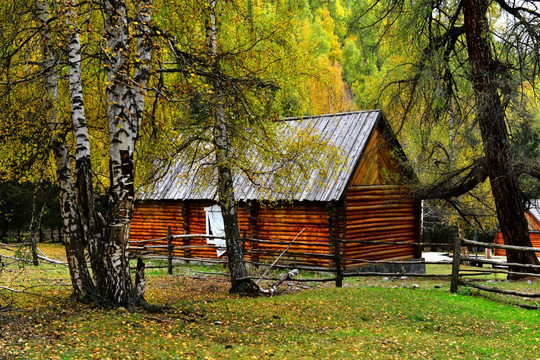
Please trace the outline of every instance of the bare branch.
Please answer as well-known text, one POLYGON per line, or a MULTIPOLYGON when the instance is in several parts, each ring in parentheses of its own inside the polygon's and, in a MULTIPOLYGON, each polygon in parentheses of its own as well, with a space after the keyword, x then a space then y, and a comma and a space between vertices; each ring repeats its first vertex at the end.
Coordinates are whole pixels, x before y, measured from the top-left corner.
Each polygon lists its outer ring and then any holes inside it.
POLYGON ((487 179, 488 175, 488 170, 484 158, 474 160, 472 164, 464 168, 461 168, 449 174, 446 174, 433 184, 415 191, 415 197, 421 199, 444 199, 446 200, 460 196, 470 191, 487 179))

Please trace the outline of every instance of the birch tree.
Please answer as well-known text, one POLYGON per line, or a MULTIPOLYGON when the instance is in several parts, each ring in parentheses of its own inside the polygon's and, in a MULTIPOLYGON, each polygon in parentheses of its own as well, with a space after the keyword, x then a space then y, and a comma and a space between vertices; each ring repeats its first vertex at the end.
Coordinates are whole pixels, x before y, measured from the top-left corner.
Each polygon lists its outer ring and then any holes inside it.
POLYGON ((58 76, 57 76, 59 57, 51 38, 49 7, 47 1, 35 1, 37 18, 40 22, 39 27, 42 46, 42 56, 43 78, 49 114, 48 118, 49 129, 53 137, 52 143, 60 192, 60 197, 62 221, 62 229, 73 289, 73 297, 81 299, 94 293, 94 286, 87 267, 84 255, 84 246, 80 224, 80 218, 73 183, 69 154, 65 139, 66 134, 56 110, 58 102, 58 76))
POLYGON ((133 286, 129 271, 129 254, 128 250, 129 228, 133 210, 134 198, 134 169, 133 160, 144 108, 144 91, 150 74, 148 68, 152 48, 149 43, 148 24, 151 17, 151 0, 141 2, 139 9, 135 35, 138 39, 136 62, 141 62, 132 72, 130 58, 130 38, 127 6, 125 1, 108 1, 104 1, 105 22, 106 66, 107 78, 107 115, 109 126, 110 185, 108 195, 106 222, 103 239, 91 245, 91 254, 98 295, 109 303, 132 307, 139 305, 142 299, 133 286))
POLYGON ((105 215, 99 223, 94 203, 90 140, 83 96, 81 48, 76 4, 72 1, 66 1, 65 24, 67 28, 67 65, 69 77, 69 103, 71 107, 71 127, 66 127, 64 122, 59 119, 56 109, 60 103, 58 93, 58 73, 61 69, 62 52, 52 42, 52 23, 65 17, 52 18, 49 13, 48 2, 36 0, 36 14, 38 19, 42 46, 42 72, 46 90, 49 115, 49 126, 54 138, 53 145, 61 194, 66 249, 75 295, 78 299, 88 296, 99 306, 109 307, 122 306, 132 309, 138 306, 147 306, 143 297, 144 289, 133 286, 130 275, 128 243, 129 227, 133 209, 134 191, 134 170, 133 159, 139 130, 143 117, 145 94, 150 75, 151 45, 149 24, 151 20, 152 0, 139 1, 134 21, 129 19, 126 1, 104 1, 103 8, 105 23, 104 30, 107 84, 106 91, 107 99, 106 110, 109 126, 110 183, 105 215), (72 128, 75 145, 75 168, 72 175, 69 150, 65 140, 69 128, 72 128), (93 280, 90 276, 84 256, 84 247, 88 244, 93 280))
POLYGON ((220 2, 208 0, 202 6, 181 2, 173 2, 163 10, 170 11, 161 26, 169 31, 164 36, 168 52, 162 52, 159 62, 164 65, 156 71, 164 76, 162 92, 167 98, 167 107, 175 103, 179 112, 167 112, 178 117, 171 129, 179 135, 174 139, 167 139, 177 147, 172 149, 170 158, 174 160, 177 149, 183 149, 179 157, 195 164, 195 181, 216 186, 216 197, 224 218, 228 260, 231 278, 231 293, 251 293, 259 289, 247 278, 237 220, 237 202, 232 180, 242 175, 261 189, 261 193, 278 193, 289 179, 306 179, 306 167, 296 166, 306 157, 302 153, 309 143, 311 155, 325 147, 315 136, 306 135, 305 142, 296 141, 280 133, 275 99, 288 97, 286 91, 280 92, 298 81, 302 88, 306 87, 297 74, 311 74, 318 62, 311 58, 311 52, 305 49, 305 38, 299 34, 301 19, 296 17, 296 6, 281 2, 263 2, 255 4, 249 1, 220 2), (181 74, 177 78, 169 74, 181 74))
POLYGON ((75 1, 67 1, 67 8, 66 21, 68 41, 67 50, 67 62, 69 81, 69 87, 71 114, 72 125, 75 142, 75 184, 77 191, 77 198, 80 212, 82 240, 84 244, 94 243, 99 232, 96 222, 98 217, 95 212, 93 186, 90 137, 89 136, 85 110, 82 81, 81 66, 82 61, 80 40, 78 32, 76 4, 75 1))

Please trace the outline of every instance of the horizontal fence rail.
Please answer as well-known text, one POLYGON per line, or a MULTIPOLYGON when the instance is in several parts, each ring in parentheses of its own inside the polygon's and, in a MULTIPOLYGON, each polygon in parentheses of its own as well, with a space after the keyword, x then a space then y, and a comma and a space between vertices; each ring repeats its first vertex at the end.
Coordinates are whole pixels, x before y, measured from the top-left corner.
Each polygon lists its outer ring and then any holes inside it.
MULTIPOLYGON (((479 290, 506 295, 516 296, 526 298, 540 298, 540 293, 523 292, 511 290, 501 289, 496 287, 481 285, 476 281, 463 279, 462 277, 472 274, 477 277, 481 275, 497 274, 512 275, 523 277, 540 278, 540 272, 528 272, 520 270, 530 269, 531 270, 540 269, 540 265, 534 264, 514 263, 504 262, 461 255, 461 248, 468 245, 479 246, 490 249, 495 248, 521 252, 529 252, 540 253, 540 248, 510 245, 505 245, 493 243, 486 243, 465 239, 456 238, 454 243, 452 275, 450 292, 456 293, 460 285, 471 287, 479 290), (469 270, 468 274, 460 272, 460 265, 464 262, 468 262, 483 265, 481 264, 491 265, 494 269, 486 270, 469 270)), ((527 306, 518 304, 527 308, 538 308, 535 306, 527 306)))
POLYGON ((493 243, 486 243, 470 240, 465 239, 461 239, 461 244, 468 245, 473 245, 485 247, 490 248, 497 248, 517 251, 526 252, 540 252, 540 248, 530 247, 519 246, 509 245, 504 245, 493 243))
MULTIPOLYGON (((445 243, 375 240, 352 240, 334 239, 326 243, 302 241, 289 241, 274 239, 262 239, 246 238, 245 233, 241 240, 246 263, 254 266, 289 270, 295 268, 300 270, 334 274, 334 277, 316 278, 291 278, 286 281, 303 282, 335 282, 338 287, 343 278, 371 276, 390 277, 423 277, 451 279, 451 291, 456 292, 459 285, 470 286, 478 289, 502 294, 535 298, 540 297, 539 294, 500 289, 479 284, 475 281, 463 279, 496 274, 540 277, 540 275, 523 271, 515 271, 516 267, 525 270, 540 269, 540 265, 501 262, 496 260, 461 255, 462 247, 497 248, 514 251, 540 252, 540 248, 515 246, 486 243, 464 239, 458 239, 452 244, 445 243), (428 261, 424 259, 404 260, 397 259, 381 260, 348 257, 340 248, 348 244, 365 244, 367 249, 390 245, 395 247, 406 246, 422 247, 426 246, 447 247, 452 255, 450 259, 438 261, 428 261), (356 269, 344 271, 343 264, 359 266, 388 265, 408 265, 412 264, 452 266, 452 274, 424 274, 405 271, 388 272, 360 270, 356 269), (487 265, 492 267, 487 269, 459 269, 462 262, 480 266, 487 265), (275 260, 275 264, 269 264, 275 260)), ((173 260, 178 261, 218 264, 227 264, 227 258, 209 257, 202 256, 196 251, 215 251, 221 247, 205 242, 209 239, 226 239, 219 236, 203 234, 189 234, 173 235, 169 227, 167 237, 130 242, 130 249, 136 253, 132 256, 150 256, 167 261, 167 266, 169 274, 172 274, 173 260), (191 244, 194 239, 200 243, 191 244)), ((252 279, 274 281, 279 280, 271 275, 252 279)), ((212 274, 218 276, 231 276, 226 273, 212 274)))
MULTIPOLYGON (((411 276, 419 276, 448 278, 448 274, 421 274, 404 271, 394 272, 362 272, 351 270, 344 271, 344 266, 383 265, 437 264, 450 265, 451 261, 427 261, 423 259, 405 260, 381 260, 367 259, 347 256, 342 249, 346 244, 365 244, 368 248, 391 245, 396 247, 403 246, 411 247, 430 246, 449 247, 453 244, 441 243, 422 243, 407 241, 388 241, 382 240, 372 241, 331 239, 324 243, 320 242, 296 241, 296 237, 293 241, 273 239, 263 239, 247 238, 245 232, 241 240, 246 263, 259 267, 266 267, 280 269, 297 269, 301 270, 335 274, 335 276, 323 279, 315 278, 308 279, 292 278, 287 281, 313 281, 317 282, 334 281, 338 287, 341 283, 342 278, 356 276, 386 276, 390 277, 411 276), (270 265, 272 260, 284 258, 277 263, 270 265)), ((173 235, 169 227, 167 236, 159 238, 135 241, 130 241, 130 248, 133 252, 131 256, 149 256, 167 260, 168 273, 172 275, 173 261, 179 261, 221 264, 228 263, 226 258, 200 256, 202 251, 207 253, 220 248, 215 245, 206 243, 206 239, 226 239, 219 236, 203 234, 189 234, 173 235)), ((273 278, 263 278, 268 281, 273 278)))

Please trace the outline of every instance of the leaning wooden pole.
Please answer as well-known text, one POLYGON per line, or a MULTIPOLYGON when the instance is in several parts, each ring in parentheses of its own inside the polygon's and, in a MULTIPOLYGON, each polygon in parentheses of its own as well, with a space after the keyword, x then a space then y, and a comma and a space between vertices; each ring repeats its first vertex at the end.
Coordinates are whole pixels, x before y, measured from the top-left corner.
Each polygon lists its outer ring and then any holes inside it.
POLYGON ((303 228, 294 238, 287 247, 275 260, 266 270, 261 277, 257 280, 255 284, 258 284, 269 272, 277 263, 280 259, 289 249, 301 233, 302 234, 305 230, 305 228, 303 228))
POLYGON ((451 284, 450 289, 451 293, 456 293, 460 282, 459 277, 459 270, 461 259, 461 238, 457 236, 454 243, 453 258, 452 275, 451 280, 451 284))

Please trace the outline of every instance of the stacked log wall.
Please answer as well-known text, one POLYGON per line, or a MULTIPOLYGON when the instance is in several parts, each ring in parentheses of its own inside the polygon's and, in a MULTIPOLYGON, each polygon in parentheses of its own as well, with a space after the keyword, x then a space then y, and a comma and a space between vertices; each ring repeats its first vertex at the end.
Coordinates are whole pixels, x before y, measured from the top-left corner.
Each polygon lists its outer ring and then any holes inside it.
POLYGON ((184 234, 182 211, 180 204, 176 201, 137 201, 134 208, 133 216, 130 227, 130 241, 140 241, 165 237, 167 236, 167 227, 171 226, 173 234, 184 234))
MULTIPOLYGON (((185 202, 172 200, 168 201, 163 200, 161 201, 140 201, 136 203, 130 230, 130 241, 138 241, 163 238, 167 236, 167 227, 171 226, 172 234, 177 235, 186 233, 193 234, 206 234, 206 214, 204 208, 215 204, 214 202, 208 201, 187 201, 185 202), (185 219, 182 215, 182 204, 184 208, 185 219), (186 230, 184 227, 185 222, 186 230)), ((209 245, 206 238, 202 237, 200 238, 178 239, 173 240, 174 249, 173 255, 179 257, 217 259, 217 253, 213 245, 209 245), (185 245, 192 246, 209 246, 206 248, 194 248, 186 251, 178 248, 185 245)), ((247 212, 244 204, 240 204, 238 211, 238 217, 241 233, 245 230, 249 237, 249 221, 247 212)), ((149 243, 146 245, 166 245, 168 241, 163 240, 149 243)), ((246 243, 246 248, 249 249, 249 243, 246 243)), ((162 250, 164 254, 167 252, 162 250)))
MULTIPOLYGON (((188 216, 187 222, 190 235, 191 234, 207 234, 206 225, 206 213, 204 208, 214 205, 214 203, 209 201, 187 201, 184 203, 187 210, 188 216)), ((217 253, 214 248, 199 248, 197 249, 191 249, 190 253, 190 257, 200 258, 217 259, 217 253)), ((189 238, 189 245, 196 246, 207 246, 207 238, 189 238)))
MULTIPOLYGON (((525 216, 528 222, 528 226, 530 239, 532 244, 532 247, 536 247, 540 248, 540 221, 533 216, 530 212, 526 212, 525 216)), ((495 235, 495 243, 500 245, 504 245, 502 233, 499 230, 495 235)), ((506 252, 504 249, 500 249, 494 248, 493 254, 497 256, 506 256, 506 252)), ((540 253, 537 253, 537 256, 540 257, 540 253)))
MULTIPOLYGON (((246 259, 270 263, 281 253, 302 229, 304 230, 287 252, 280 262, 292 265, 333 266, 334 245, 329 243, 329 211, 326 203, 310 202, 299 202, 278 206, 257 206, 256 237, 265 240, 278 240, 284 243, 257 243, 257 252, 251 252, 251 242, 245 241, 246 259), (321 254, 310 257, 309 253, 321 254)), ((407 198, 402 187, 385 185, 352 187, 347 191, 345 207, 336 206, 334 216, 334 237, 349 240, 368 240, 414 242, 416 217, 414 201, 407 198), (346 221, 346 229, 341 223, 346 221)), ((160 238, 167 236, 167 226, 171 226, 173 234, 184 234, 184 221, 187 226, 186 232, 193 234, 206 234, 206 216, 204 208, 213 204, 209 201, 192 201, 184 202, 184 209, 187 219, 182 218, 182 201, 147 201, 137 203, 131 227, 130 240, 134 241, 160 238)), ((372 245, 349 243, 342 247, 342 256, 346 258, 376 260, 395 258, 414 258, 415 246, 372 245)), ((247 237, 251 237, 248 213, 245 204, 241 203, 239 207, 239 223, 241 232, 246 231, 247 237)), ((214 248, 189 249, 189 257, 198 258, 217 259, 217 254, 214 248)), ((201 246, 207 245, 206 238, 193 238, 188 240, 176 239, 172 242, 176 248, 185 245, 201 246)), ((175 248, 173 255, 185 258, 185 251, 175 248)), ((350 262, 341 264, 346 268, 353 267, 359 263, 350 262)), ((163 245, 166 241, 153 243, 163 245)))
POLYGON ((287 252, 280 260, 280 264, 324 266, 329 267, 331 250, 329 240, 328 210, 325 203, 315 202, 297 202, 280 206, 260 206, 258 210, 257 225, 257 234, 260 239, 285 241, 283 244, 270 244, 266 243, 258 244, 259 250, 263 250, 267 253, 259 252, 259 261, 264 262, 271 262, 285 250, 290 242, 304 229, 302 233, 298 236, 287 252), (320 256, 311 256, 306 253, 313 253, 320 254, 320 256))
MULTIPOLYGON (((536 230, 529 232, 529 236, 531 241, 532 247, 539 248, 540 248, 540 231, 536 230)), ((500 245, 504 245, 503 237, 501 232, 499 231, 498 231, 495 236, 495 243, 500 245)), ((496 256, 506 256, 506 251, 503 249, 494 248, 493 253, 496 256)), ((537 257, 540 257, 540 253, 536 253, 537 257)))
MULTIPOLYGON (((373 185, 371 186, 350 186, 346 193, 346 241, 370 241, 393 242, 404 242, 411 243, 411 246, 403 245, 347 243, 344 250, 344 257, 351 259, 378 260, 393 259, 412 259, 418 256, 417 246, 413 244, 419 241, 418 234, 417 206, 414 200, 409 197, 404 187, 395 185, 373 185)), ((349 261, 345 263, 346 268, 361 266, 358 262, 349 261)))
MULTIPOLYGON (((206 234, 206 214, 204 208, 215 204, 214 202, 206 201, 190 201, 185 203, 189 211, 190 215, 188 221, 190 234, 206 234)), ((249 235, 249 220, 245 204, 241 203, 238 207, 238 220, 241 236, 245 230, 248 237, 249 235)), ((192 250, 192 257, 214 259, 218 258, 216 250, 212 248, 206 248, 202 249, 196 249, 192 250)), ((194 238, 190 240, 190 245, 207 245, 207 241, 206 238, 194 238)), ((226 259, 226 254, 220 257, 222 259, 226 259)), ((246 244, 248 250, 250 245, 246 244)))

